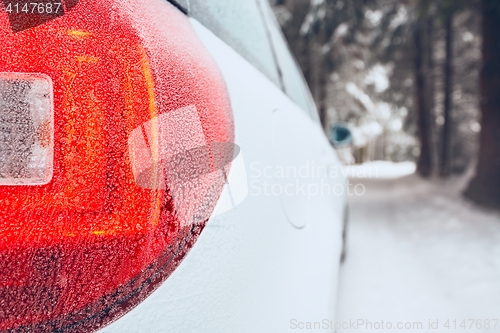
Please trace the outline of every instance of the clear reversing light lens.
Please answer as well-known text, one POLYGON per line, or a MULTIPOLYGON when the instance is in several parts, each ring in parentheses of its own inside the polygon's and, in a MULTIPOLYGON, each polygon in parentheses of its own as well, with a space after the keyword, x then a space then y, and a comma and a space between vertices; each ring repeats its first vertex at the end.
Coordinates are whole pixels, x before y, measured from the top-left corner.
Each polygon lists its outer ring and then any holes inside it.
POLYGON ((54 133, 52 80, 47 76, 42 74, 0 73, 0 185, 14 186, 19 185, 43 185, 49 183, 52 178, 53 170, 53 163, 54 133))

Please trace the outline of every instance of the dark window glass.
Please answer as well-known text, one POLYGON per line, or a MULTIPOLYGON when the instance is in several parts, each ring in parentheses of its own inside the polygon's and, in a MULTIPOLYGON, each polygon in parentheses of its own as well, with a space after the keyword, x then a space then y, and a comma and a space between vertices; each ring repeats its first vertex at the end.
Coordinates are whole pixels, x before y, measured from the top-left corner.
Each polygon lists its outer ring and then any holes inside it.
POLYGON ((284 89, 287 95, 298 105, 304 110, 310 113, 315 120, 319 120, 316 107, 312 98, 306 82, 298 65, 292 54, 277 22, 268 4, 264 1, 258 0, 262 9, 271 38, 273 44, 282 78, 284 89))
POLYGON ((256 0, 190 0, 190 15, 204 25, 262 72, 276 84, 280 86, 280 81, 268 33, 265 26, 260 10, 257 4, 256 0))
POLYGON ((172 3, 176 6, 178 7, 183 11, 188 12, 189 10, 189 0, 167 0, 172 3))

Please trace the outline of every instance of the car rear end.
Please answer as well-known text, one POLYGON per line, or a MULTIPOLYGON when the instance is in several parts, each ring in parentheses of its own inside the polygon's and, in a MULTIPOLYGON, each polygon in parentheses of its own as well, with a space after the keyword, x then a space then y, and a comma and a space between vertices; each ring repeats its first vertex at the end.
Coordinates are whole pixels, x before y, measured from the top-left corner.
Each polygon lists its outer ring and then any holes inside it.
MULTIPOLYGON (((240 4, 260 22, 241 20, 247 31, 260 30, 264 39, 255 43, 259 53, 223 29, 238 16, 217 15, 216 8, 225 8, 223 3, 151 0, 3 1, 4 9, 0 16, 0 257, 0 332, 102 332, 223 331, 287 331, 291 320, 299 316, 333 319, 344 194, 334 195, 333 191, 311 200, 310 195, 263 194, 252 189, 263 185, 252 171, 279 166, 303 166, 311 162, 331 167, 340 165, 319 127, 313 104, 298 72, 278 68, 280 54, 273 41, 279 40, 266 3, 252 0, 240 4), (299 82, 298 91, 292 88, 293 82, 299 82)), ((331 189, 344 182, 341 176, 328 179, 331 189)))
POLYGON ((1 16, 0 84, 2 153, 0 207, 2 226, 1 258, 2 264, 0 329, 4 331, 29 331, 44 332, 95 329, 124 313, 143 299, 175 269, 203 228, 224 186, 224 169, 231 163, 234 132, 231 108, 225 85, 217 67, 196 37, 182 13, 172 6, 164 6, 159 14, 145 2, 82 1, 72 8, 65 2, 59 8, 62 13, 46 21, 20 26, 23 22, 39 19, 38 8, 26 3, 4 3, 9 10, 1 16), (155 31, 163 17, 168 17, 167 30, 155 31))

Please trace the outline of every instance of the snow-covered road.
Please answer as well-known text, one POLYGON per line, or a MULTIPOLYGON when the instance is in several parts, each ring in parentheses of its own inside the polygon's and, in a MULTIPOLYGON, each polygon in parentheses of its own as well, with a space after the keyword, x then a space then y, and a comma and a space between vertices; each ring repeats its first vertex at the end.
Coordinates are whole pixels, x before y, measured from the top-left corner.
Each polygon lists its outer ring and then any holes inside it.
POLYGON ((407 164, 392 164, 376 163, 369 166, 371 171, 366 173, 366 166, 352 170, 351 183, 364 185, 367 191, 363 196, 351 197, 350 206, 351 217, 347 260, 341 272, 338 311, 338 325, 344 326, 336 332, 387 332, 391 331, 440 332, 500 332, 500 213, 482 210, 462 198, 459 193, 466 183, 465 179, 425 181, 411 174, 412 166, 407 164))

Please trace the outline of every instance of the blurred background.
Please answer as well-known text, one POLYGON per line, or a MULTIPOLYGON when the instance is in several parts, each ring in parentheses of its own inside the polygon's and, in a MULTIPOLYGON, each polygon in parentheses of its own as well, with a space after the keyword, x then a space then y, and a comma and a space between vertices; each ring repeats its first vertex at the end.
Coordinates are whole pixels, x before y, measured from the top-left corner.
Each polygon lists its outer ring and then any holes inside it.
POLYGON ((334 124, 348 123, 353 133, 353 145, 350 149, 351 158, 343 158, 349 166, 350 183, 364 185, 367 193, 350 199, 351 222, 347 260, 341 278, 339 321, 362 319, 424 321, 423 330, 437 331, 429 328, 428 321, 440 320, 438 331, 454 331, 453 327, 443 327, 447 320, 475 320, 467 330, 474 332, 500 331, 500 325, 484 325, 500 315, 500 0, 270 0, 278 20, 316 100, 321 120, 327 135, 334 124))

